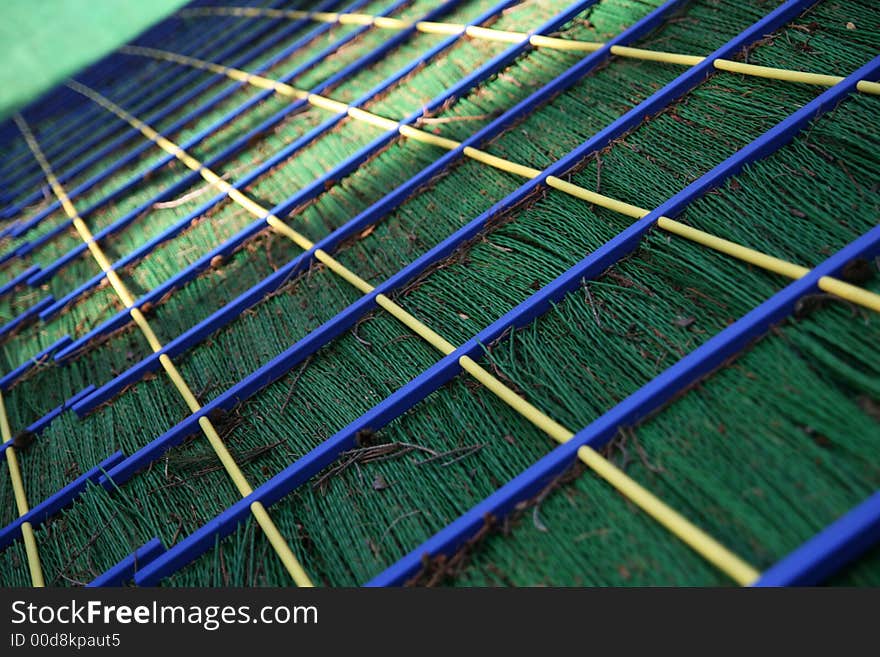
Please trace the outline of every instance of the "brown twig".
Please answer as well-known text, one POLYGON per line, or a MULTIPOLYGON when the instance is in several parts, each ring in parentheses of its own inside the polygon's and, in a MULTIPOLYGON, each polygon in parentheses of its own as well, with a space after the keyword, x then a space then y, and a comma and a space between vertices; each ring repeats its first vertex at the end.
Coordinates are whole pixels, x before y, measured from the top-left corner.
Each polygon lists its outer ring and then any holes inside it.
POLYGON ((360 447, 343 452, 337 460, 336 464, 326 471, 313 485, 313 489, 317 490, 322 488, 327 481, 341 474, 352 467, 362 464, 393 459, 415 451, 427 453, 432 456, 438 456, 437 452, 425 447, 410 443, 394 442, 360 447))
POLYGON ((119 510, 113 512, 109 519, 90 536, 88 541, 84 545, 74 552, 52 580, 51 584, 56 583, 61 576, 66 579, 65 574, 70 567, 81 554, 95 543, 107 527, 115 520, 119 513, 119 510))
POLYGON ((303 363, 297 372, 292 381, 284 401, 279 409, 279 414, 283 413, 290 402, 296 386, 308 367, 313 357, 311 354, 303 363))

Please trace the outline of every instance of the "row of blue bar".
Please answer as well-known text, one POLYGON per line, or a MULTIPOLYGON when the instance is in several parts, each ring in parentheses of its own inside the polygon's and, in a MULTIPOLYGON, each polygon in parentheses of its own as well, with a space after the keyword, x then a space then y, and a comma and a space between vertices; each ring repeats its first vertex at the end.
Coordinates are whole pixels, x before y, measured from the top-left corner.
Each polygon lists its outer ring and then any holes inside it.
MULTIPOLYGON (((400 584, 419 566, 422 555, 452 552, 480 526, 486 509, 503 514, 574 460, 574 452, 579 444, 601 445, 619 426, 638 420, 691 382, 697 380, 790 313, 797 299, 815 289, 819 276, 834 274, 854 256, 875 256, 880 248, 880 227, 824 261, 806 277, 789 286, 692 353, 585 429, 570 444, 560 447, 375 579, 372 584, 400 584)), ((880 78, 880 58, 853 74, 704 176, 570 270, 364 416, 307 456, 312 467, 323 459, 330 463, 345 439, 353 440, 355 425, 377 429, 422 399, 440 384, 458 373, 457 358, 464 354, 480 357, 483 345, 503 334, 509 327, 526 325, 585 278, 593 277, 631 251, 660 215, 675 216, 689 203, 737 172, 747 163, 767 156, 789 141, 815 117, 832 108, 851 91, 858 80, 880 78)), ((806 583, 826 575, 876 541, 880 520, 880 502, 875 495, 766 573, 760 584, 806 583)), ((268 505, 287 494, 309 476, 302 459, 167 552, 150 548, 155 560, 137 575, 140 584, 155 581, 196 555, 192 547, 209 535, 211 546, 217 536, 226 535, 247 515, 247 504, 259 498, 268 505)), ((601 144, 638 124, 633 113, 649 102, 647 113, 657 112, 704 79, 710 71, 694 68, 551 168, 563 172, 601 144)), ((731 56, 742 46, 796 17, 812 2, 788 2, 733 42, 716 52, 715 57, 731 56)), ((461 231, 421 258, 423 268, 443 257, 462 235, 461 231)), ((510 206, 510 196, 465 229, 478 231, 490 214, 510 206)), ((544 97, 548 86, 517 107, 522 114, 532 110, 544 97)), ((261 368, 260 375, 281 376, 294 365, 287 361, 283 366, 261 368)), ((419 267, 391 278, 401 284, 419 272, 419 267)), ((548 170, 542 177, 521 187, 532 189, 552 172, 548 170)), ((607 52, 598 55, 591 67, 607 58, 607 52)), ((662 20, 662 10, 648 18, 662 20)), ((444 156, 450 164, 454 152, 444 156)), ((363 313, 374 305, 365 303, 363 313)), ((331 322, 345 323, 339 316, 331 322)), ((238 403, 245 395, 234 396, 238 403)))
MULTIPOLYGON (((103 128, 90 131, 85 139, 81 138, 79 129, 65 139, 45 138, 39 134, 40 141, 47 141, 47 156, 51 158, 51 150, 57 141, 64 147, 69 141, 76 145, 56 162, 56 169, 89 153, 89 157, 67 172, 59 169, 59 180, 66 182, 78 173, 93 165, 131 139, 140 136, 138 132, 120 120, 103 116, 103 128), (94 148, 111 134, 122 129, 123 134, 100 149, 94 148)), ((181 107, 212 85, 225 80, 222 76, 214 76, 179 97, 175 95, 205 74, 195 71, 179 72, 172 66, 165 65, 167 75, 154 77, 149 84, 135 87, 133 97, 125 100, 134 111, 143 114, 171 99, 175 101, 166 108, 166 113, 160 113, 151 119, 159 120, 175 109, 181 107)), ((219 22, 209 29, 201 30, 192 38, 186 38, 184 50, 195 55, 210 53, 218 57, 225 57, 234 55, 239 46, 238 42, 228 43, 228 36, 232 26, 228 19, 219 22), (208 49, 219 43, 226 46, 219 55, 208 49)), ((39 189, 28 197, 6 211, 9 217, 20 211, 22 207, 39 199, 39 189)), ((271 31, 273 25, 267 25, 243 36, 255 39, 271 31)), ((41 173, 37 166, 31 179, 39 180, 41 173)), ((79 104, 84 100, 73 92, 68 90, 79 104)), ((117 59, 127 63, 127 55, 116 55, 117 59)), ((104 112, 98 111, 95 118, 100 121, 104 112)), ((163 39, 154 44, 169 46, 163 39)), ((92 103, 86 103, 86 108, 91 108, 92 103)))

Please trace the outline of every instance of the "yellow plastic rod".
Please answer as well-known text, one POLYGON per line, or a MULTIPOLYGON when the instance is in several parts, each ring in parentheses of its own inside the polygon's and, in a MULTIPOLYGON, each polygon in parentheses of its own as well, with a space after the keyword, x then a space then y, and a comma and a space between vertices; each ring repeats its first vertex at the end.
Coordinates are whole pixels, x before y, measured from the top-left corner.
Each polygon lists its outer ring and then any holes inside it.
MULTIPOLYGON (((398 19, 379 17, 361 13, 338 13, 267 9, 227 6, 184 9, 177 13, 182 17, 220 15, 253 18, 281 18, 330 23, 347 23, 396 30, 401 30, 413 27, 424 33, 448 35, 459 35, 463 33, 476 40, 512 43, 519 43, 527 39, 533 47, 575 52, 593 52, 603 47, 605 43, 542 36, 521 32, 458 24, 424 21, 409 22, 398 19)), ((839 76, 754 65, 723 59, 715 59, 712 65, 719 70, 795 83, 823 86, 832 86, 844 78, 839 76)), ((703 56, 614 45, 610 50, 613 55, 635 59, 687 66, 693 66, 705 60, 703 56)), ((861 80, 856 89, 865 94, 880 95, 880 83, 861 80)))
POLYGON ((416 29, 421 32, 429 34, 456 36, 465 33, 467 26, 462 24, 458 24, 424 21, 416 22, 416 29))
POLYGON ((703 62, 706 57, 659 51, 614 45, 610 48, 613 55, 635 59, 687 66, 694 66, 703 62))
MULTIPOLYGON (((32 526, 29 522, 23 522, 21 528, 31 580, 33 587, 44 587, 45 585, 36 538, 32 526)), ((9 445, 6 450, 6 458, 17 508, 20 517, 25 516, 29 511, 29 506, 20 467, 14 446, 9 445)), ((0 435, 5 443, 13 438, 2 393, 0 391, 0 435)))
MULTIPOLYGON (((763 269, 796 280, 806 275, 810 270, 805 267, 762 253, 697 229, 666 217, 659 217, 657 224, 661 229, 763 269)), ((880 295, 831 277, 825 276, 819 279, 818 287, 843 299, 876 312, 880 312, 880 295)))
POLYGON ((529 39, 529 35, 521 32, 505 31, 473 25, 468 25, 465 31, 466 35, 479 40, 503 42, 506 43, 520 43, 529 39))
POLYGON ((856 86, 857 90, 863 93, 875 95, 880 95, 880 82, 873 82, 865 80, 860 80, 856 86))
POLYGON ((723 59, 717 59, 712 62, 716 69, 744 75, 779 80, 789 82, 831 87, 844 80, 843 76, 828 75, 815 73, 781 69, 764 66, 755 65, 723 59))
POLYGON ((601 42, 595 42, 566 39, 555 37, 549 37, 541 35, 530 35, 529 40, 530 44, 536 47, 573 52, 594 52, 602 48, 605 44, 601 42))

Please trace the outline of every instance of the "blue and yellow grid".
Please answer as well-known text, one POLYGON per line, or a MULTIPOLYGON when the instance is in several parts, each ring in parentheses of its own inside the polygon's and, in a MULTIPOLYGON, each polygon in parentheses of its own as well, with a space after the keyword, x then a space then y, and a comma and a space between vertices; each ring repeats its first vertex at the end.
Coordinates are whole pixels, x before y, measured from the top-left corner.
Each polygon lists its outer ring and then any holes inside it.
MULTIPOLYGON (((560 446, 372 580, 371 585, 401 584, 417 571, 425 554, 451 554, 478 531, 486 514, 502 517, 577 459, 736 583, 773 585, 818 582, 874 544, 880 531, 880 493, 873 496, 771 568, 761 573, 606 459, 599 450, 621 427, 633 424, 734 355, 792 311, 797 300, 819 289, 873 311, 880 311, 880 296, 836 277, 848 261, 880 251, 880 228, 875 228, 813 267, 783 260, 689 226, 672 218, 750 163, 769 156, 850 94, 880 94, 880 56, 846 77, 749 65, 735 60, 736 54, 806 11, 815 1, 789 0, 705 57, 634 48, 627 45, 666 19, 683 3, 672 0, 606 43, 584 42, 551 36, 595 2, 575 2, 551 20, 526 33, 495 30, 483 25, 515 3, 503 1, 468 26, 441 21, 455 2, 446 2, 417 22, 387 16, 405 3, 394 3, 382 17, 359 13, 364 1, 340 10, 327 1, 314 11, 256 7, 214 7, 198 2, 95 66, 1 128, 10 154, 0 172, 5 204, 3 235, 23 236, 61 208, 68 219, 39 239, 46 241, 72 227, 83 244, 56 263, 33 263, 1 289, 7 295, 21 285, 38 285, 84 253, 96 262, 102 273, 59 301, 47 296, 0 329, 4 336, 25 322, 46 320, 101 283, 111 285, 124 309, 82 337, 60 341, 0 380, 5 390, 33 364, 49 356, 62 364, 91 340, 134 322, 154 352, 97 389, 88 388, 35 423, 38 431, 67 409, 83 415, 152 371, 163 370, 189 408, 189 416, 131 455, 116 454, 29 509, 7 416, 0 396, 0 427, 20 518, 0 531, 0 547, 22 538, 34 586, 44 585, 34 529, 73 502, 90 481, 110 488, 127 480, 196 430, 206 437, 242 499, 175 545, 163 546, 157 538, 93 582, 153 584, 187 564, 252 514, 297 585, 312 585, 308 574, 270 517, 271 506, 350 447, 359 431, 384 427, 455 375, 466 372, 560 446), (527 325, 568 292, 633 251, 652 228, 689 240, 728 258, 787 277, 793 282, 586 427, 566 428, 476 362, 489 343, 502 338, 510 328, 527 325), (249 483, 209 418, 212 411, 243 401, 287 373, 375 307, 384 310, 441 353, 435 365, 255 490, 249 483), (544 186, 633 219, 632 225, 463 345, 452 344, 392 299, 392 294, 476 234, 486 222, 544 186), (642 208, 569 182, 565 176, 575 165, 714 76, 730 73, 775 79, 782 83, 816 85, 828 89, 657 208, 642 208), (88 215, 175 160, 186 168, 174 185, 144 205, 162 202, 200 178, 219 194, 200 213, 227 198, 254 216, 252 225, 137 299, 116 272, 179 233, 190 217, 114 263, 100 243, 141 214, 140 208, 94 234, 88 224, 88 215), (316 261, 361 293, 361 299, 204 406, 171 360, 204 340, 316 261), (379 221, 408 193, 464 157, 524 179, 518 189, 382 284, 371 285, 332 256, 335 246, 379 221), (615 57, 642 58, 684 68, 680 76, 544 170, 497 156, 479 146, 548 99, 615 57), (217 104, 225 91, 202 103, 161 134, 154 125, 227 78, 260 89, 259 100, 278 94, 291 102, 276 119, 310 105, 335 116, 231 184, 212 169, 246 144, 264 125, 244 135, 222 153, 202 163, 188 151, 254 106, 252 99, 179 145, 164 136, 217 104), (358 25, 360 29, 312 58, 317 61, 367 30, 387 30, 390 38, 374 52, 339 71, 340 80, 369 65, 417 32, 444 35, 447 39, 358 100, 347 104, 322 93, 331 83, 307 90, 292 85, 299 70, 281 80, 261 75, 272 63, 303 48, 334 24, 358 25), (143 310, 267 229, 286 238, 303 253, 203 321, 163 345, 143 310), (289 210, 321 194, 394 139, 413 140, 446 150, 446 154, 329 236, 314 242, 281 219, 289 210), (468 91, 534 47, 583 53, 582 59, 463 142, 441 137, 414 125, 421 116, 468 91), (273 208, 266 207, 242 190, 276 163, 290 157, 343 120, 367 123, 385 132, 382 136, 273 208), (493 40, 511 45, 504 53, 488 61, 411 117, 386 117, 360 107, 461 39, 493 40), (89 208, 78 207, 78 198, 151 148, 168 155, 89 208), (117 103, 99 90, 118 76, 136 73, 146 60, 174 64, 166 76, 148 77, 117 103), (242 54, 243 44, 217 48, 228 31, 255 17, 274 19, 260 30, 276 33, 261 48, 242 54), (71 190, 65 183, 139 138, 141 143, 71 190), (172 40, 166 36, 177 20, 213 15, 223 18, 209 30, 199 25, 172 40), (24 210, 44 193, 46 181, 55 200, 30 217, 24 210), (269 62, 256 64, 262 51, 287 39, 292 43, 269 62), (52 125, 37 136, 31 126, 51 118, 52 125), (303 38, 291 36, 311 22, 317 26, 303 38)), ((34 247, 27 244, 1 257, 27 261, 34 247)))

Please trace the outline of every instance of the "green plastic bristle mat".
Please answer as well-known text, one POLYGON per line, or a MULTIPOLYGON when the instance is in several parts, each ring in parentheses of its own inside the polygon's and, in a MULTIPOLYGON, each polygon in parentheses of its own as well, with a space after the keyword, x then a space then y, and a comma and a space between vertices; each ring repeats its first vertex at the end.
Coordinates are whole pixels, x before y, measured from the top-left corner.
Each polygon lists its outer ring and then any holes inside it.
MULTIPOLYGON (((613 463, 759 570, 767 569, 880 487, 878 321, 871 312, 819 292, 800 299, 791 317, 637 425, 625 427, 601 452, 613 463)), ((363 585, 555 448, 554 442, 467 374, 461 374, 380 430, 360 432, 356 446, 268 510, 310 577, 321 586, 363 585)), ((491 345, 480 362, 506 385, 571 430, 577 432, 788 284, 787 280, 655 228, 635 251, 568 295, 543 316, 491 345)), ((423 586, 646 585, 729 585, 734 583, 592 472, 577 464, 505 519, 488 518, 476 538, 449 559, 428 561, 410 584, 423 586)), ((812 267, 875 226, 879 210, 875 96, 852 95, 773 154, 756 162, 681 212, 678 221, 771 255, 812 267)), ((210 419, 252 486, 262 484, 426 370, 443 356, 387 312, 376 309, 268 387, 210 419)), ((633 219, 544 188, 489 221, 479 235, 391 297, 454 345, 462 344, 630 225, 633 219)), ((652 210, 820 94, 824 89, 720 72, 574 168, 568 180, 612 197, 652 210)), ((47 584, 84 585, 154 536, 171 547, 240 498, 202 433, 195 433, 112 491, 90 485, 77 501, 35 531, 47 584)), ((362 293, 317 262, 173 361, 201 404, 207 403, 359 299, 362 293)), ((524 179, 463 158, 333 252, 340 264, 377 286, 519 187, 524 179)), ((190 414, 161 369, 132 385, 82 419, 65 411, 20 455, 28 498, 35 504, 118 449, 130 455, 190 414)), ((681 66, 615 57, 481 147, 493 154, 540 169, 551 164, 684 72, 681 66)), ((749 63, 846 75, 876 55, 879 29, 871 2, 826 0, 740 55, 749 63)), ((268 229, 145 311, 161 342, 168 343, 302 252, 286 237, 268 229)), ((310 240, 319 241, 445 153, 442 148, 396 138, 363 165, 281 219, 310 240)), ((151 353, 141 331, 131 325, 92 345, 63 368, 48 359, 3 394, 14 431, 90 384, 99 385, 151 353)), ((538 48, 417 124, 439 135, 462 141, 584 56, 538 48)), ((161 583, 165 586, 289 586, 291 578, 251 518, 206 553, 161 583)), ((228 198, 120 274, 135 297, 151 290, 257 219, 228 198)), ((766 15, 779 3, 693 0, 633 46, 706 55, 766 15)), ((268 209, 280 203, 382 134, 376 127, 348 118, 249 184, 245 193, 268 209)), ((364 106, 393 120, 404 118, 510 45, 464 38, 364 106)), ((122 308, 111 287, 102 285, 49 321, 26 325, 0 342, 7 371, 66 334, 76 338, 122 308)), ((111 261, 123 256, 185 217, 217 193, 201 180, 101 243, 111 261)), ((333 115, 311 107, 295 113, 213 170, 231 183, 333 115)), ((657 0, 603 0, 559 30, 562 38, 605 41, 662 4, 657 0)), ((421 33, 323 94, 350 103, 443 38, 421 33)), ((6 322, 49 292, 60 298, 99 271, 86 253, 37 291, 19 290, 0 301, 6 322)), ((369 30, 291 82, 310 89, 388 40, 390 31, 369 30)), ((191 150, 206 160, 291 101, 277 96, 263 101, 191 150)), ((89 219, 94 230, 109 224, 188 171, 174 162, 89 219)), ((520 3, 490 24, 498 29, 529 31, 569 5, 561 1, 520 3)), ((259 92, 246 86, 171 138, 179 143, 259 92)), ((266 73, 276 79, 354 28, 337 26, 266 73)), ((877 585, 877 550, 836 574, 830 584, 877 585)), ((18 543, 0 553, 0 584, 27 585, 26 556, 18 543)), ((878 262, 856 261, 840 276, 880 292, 878 262)), ((462 2, 442 20, 466 23, 496 3, 462 2)), ((73 233, 55 239, 34 253, 49 262, 78 243, 73 233)), ((434 7, 428 0, 414 0, 393 15, 414 20, 434 7)), ((0 472, 4 525, 14 519, 10 481, 0 472)), ((105 183, 120 185, 150 161, 146 155, 105 183)), ((361 11, 379 14, 389 3, 375 1, 361 11)))

